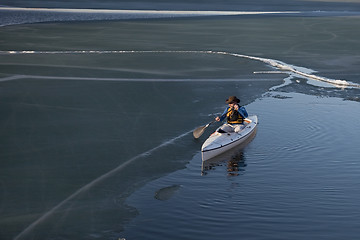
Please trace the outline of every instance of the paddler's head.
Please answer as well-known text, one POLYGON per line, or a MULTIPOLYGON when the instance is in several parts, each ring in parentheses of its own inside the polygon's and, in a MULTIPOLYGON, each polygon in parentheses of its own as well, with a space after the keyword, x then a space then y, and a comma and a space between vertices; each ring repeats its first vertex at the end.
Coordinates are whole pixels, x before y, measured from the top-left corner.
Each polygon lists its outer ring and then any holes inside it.
POLYGON ((232 108, 239 103, 240 103, 240 99, 239 99, 235 96, 230 96, 227 100, 226 98, 226 103, 229 104, 230 107, 232 108))

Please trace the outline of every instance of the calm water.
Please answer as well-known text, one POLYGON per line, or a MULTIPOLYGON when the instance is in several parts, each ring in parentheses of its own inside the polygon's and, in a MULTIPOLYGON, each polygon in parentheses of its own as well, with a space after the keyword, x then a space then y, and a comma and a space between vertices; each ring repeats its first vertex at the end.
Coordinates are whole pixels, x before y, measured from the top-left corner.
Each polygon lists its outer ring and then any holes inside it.
POLYGON ((302 16, 243 17, 120 21, 76 22, 14 25, 0 28, 0 146, 0 239, 227 239, 233 237, 248 239, 354 239, 360 234, 359 189, 359 120, 360 110, 359 77, 360 49, 358 29, 360 22, 359 16, 310 17, 302 16), (224 101, 229 95, 238 95, 250 114, 257 114, 260 122, 256 137, 245 147, 220 158, 215 167, 201 175, 200 146, 216 126, 212 127, 197 141, 191 135, 193 129, 208 122, 225 108, 224 101))
POLYGON ((218 159, 224 161, 204 175, 200 175, 201 155, 196 153, 184 169, 150 183, 136 192, 127 200, 127 204, 136 207, 141 214, 128 225, 121 235, 129 239, 145 239, 151 236, 161 239, 227 239, 237 236, 241 239, 302 239, 306 238, 327 239, 353 239, 359 235, 359 204, 360 192, 356 184, 359 180, 358 150, 353 148, 360 143, 358 135, 359 127, 356 119, 359 115, 359 104, 335 98, 330 99, 291 93, 274 92, 248 105, 249 111, 258 113, 260 120, 259 129, 254 140, 234 158, 224 157, 218 159), (155 193, 164 187, 181 186, 177 188, 163 189, 165 200, 154 198, 155 193))

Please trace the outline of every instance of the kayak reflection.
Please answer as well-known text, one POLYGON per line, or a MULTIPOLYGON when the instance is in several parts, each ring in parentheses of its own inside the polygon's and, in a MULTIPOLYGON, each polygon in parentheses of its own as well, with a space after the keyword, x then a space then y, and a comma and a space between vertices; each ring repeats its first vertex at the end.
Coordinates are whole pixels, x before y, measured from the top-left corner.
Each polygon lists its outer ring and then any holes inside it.
POLYGON ((244 154, 243 152, 239 152, 238 154, 231 158, 232 159, 227 162, 227 168, 228 176, 238 176, 240 171, 244 171, 244 169, 246 166, 244 154))

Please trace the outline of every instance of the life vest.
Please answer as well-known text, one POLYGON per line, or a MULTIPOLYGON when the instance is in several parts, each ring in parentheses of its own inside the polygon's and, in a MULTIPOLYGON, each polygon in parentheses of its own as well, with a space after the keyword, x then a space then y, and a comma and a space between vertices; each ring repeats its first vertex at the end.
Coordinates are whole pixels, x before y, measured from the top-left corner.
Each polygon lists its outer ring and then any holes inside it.
POLYGON ((240 113, 236 110, 229 107, 227 111, 226 117, 227 119, 227 123, 232 124, 242 124, 244 121, 244 119, 240 113))

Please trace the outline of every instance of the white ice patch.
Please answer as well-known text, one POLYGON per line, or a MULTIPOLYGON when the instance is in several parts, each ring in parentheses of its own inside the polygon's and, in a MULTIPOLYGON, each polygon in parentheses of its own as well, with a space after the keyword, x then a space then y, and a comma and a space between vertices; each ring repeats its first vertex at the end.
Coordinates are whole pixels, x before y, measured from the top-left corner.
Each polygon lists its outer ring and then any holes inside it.
POLYGON ((297 14, 302 12, 294 11, 272 11, 268 12, 258 11, 189 11, 167 10, 127 10, 105 9, 76 9, 54 8, 29 8, 7 7, 0 7, 0 26, 31 23, 55 21, 61 22, 64 21, 76 21, 99 20, 113 20, 136 19, 164 18, 183 17, 219 16, 250 15, 281 14, 297 14))
POLYGON ((313 74, 317 71, 303 67, 296 66, 277 60, 252 56, 220 51, 155 51, 141 51, 133 50, 129 51, 119 50, 86 50, 64 51, 16 51, 10 50, 8 51, 0 51, 0 55, 21 54, 121 54, 144 53, 182 53, 205 54, 214 54, 231 56, 250 59, 253 60, 260 61, 273 67, 278 70, 280 70, 291 75, 300 77, 304 77, 311 80, 314 80, 330 84, 329 86, 343 88, 360 88, 360 84, 354 83, 349 81, 337 79, 331 79, 313 74))
POLYGON ((267 14, 285 14, 302 13, 299 11, 199 11, 194 11, 188 10, 184 11, 176 10, 129 10, 107 9, 77 9, 55 8, 32 8, 10 7, 0 7, 0 10, 15 11, 43 12, 49 12, 72 13, 108 13, 115 14, 113 13, 122 14, 127 14, 148 15, 160 15, 165 16, 163 15, 176 16, 206 16, 227 15, 244 15, 267 14))

